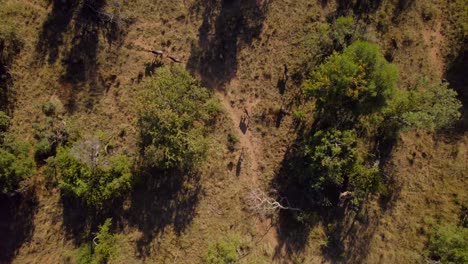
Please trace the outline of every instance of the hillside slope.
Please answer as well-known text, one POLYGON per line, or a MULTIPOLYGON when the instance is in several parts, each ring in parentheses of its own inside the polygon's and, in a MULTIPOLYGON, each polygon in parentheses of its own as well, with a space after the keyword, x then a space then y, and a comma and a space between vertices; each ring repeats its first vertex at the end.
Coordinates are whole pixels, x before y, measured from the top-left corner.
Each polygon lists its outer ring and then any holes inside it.
MULTIPOLYGON (((138 153, 138 111, 141 86, 159 67, 180 65, 191 73, 218 98, 222 109, 212 128, 213 139, 206 160, 196 177, 135 183, 134 190, 108 211, 106 217, 112 217, 118 255, 109 263, 204 263, 210 246, 224 239, 239 241, 235 247, 239 263, 426 263, 428 240, 434 227, 445 223, 456 224, 466 215, 468 158, 467 111, 450 131, 429 132, 421 130, 408 130, 401 133, 382 165, 389 183, 387 192, 370 196, 359 211, 344 209, 338 221, 321 220, 309 225, 294 225, 282 211, 263 217, 250 211, 246 198, 256 187, 267 192, 281 189, 275 181, 283 172, 289 152, 297 143, 298 129, 293 112, 301 110, 310 115, 310 107, 302 103, 301 85, 309 70, 315 68, 323 59, 310 43, 320 42, 319 24, 333 24, 337 17, 346 15, 354 17, 355 35, 380 45, 386 59, 397 65, 400 75, 398 89, 408 90, 424 77, 436 82, 446 79, 458 93, 465 112, 467 105, 465 40, 456 38, 457 7, 440 0, 402 1, 398 0, 368 1, 245 0, 223 1, 211 0, 137 1, 0 0, 0 24, 7 24, 14 28, 24 44, 9 68, 14 92, 9 133, 35 146, 38 142, 37 135, 49 129, 51 123, 65 125, 71 140, 90 135, 101 135, 118 154, 138 153), (43 105, 53 101, 58 116, 53 120, 43 113, 43 105), (162 50, 165 54, 160 58, 147 50, 162 50), (283 84, 285 64, 291 80, 283 84), (242 122, 246 110, 249 114, 248 127, 242 122)), ((47 164, 38 162, 37 172, 28 182, 29 190, 14 199, 1 197, 0 235, 8 240, 0 243, 0 263, 78 263, 84 245, 90 245, 104 217, 96 216, 90 221, 86 216, 92 214, 80 205, 64 200, 59 189, 46 174, 47 164)))

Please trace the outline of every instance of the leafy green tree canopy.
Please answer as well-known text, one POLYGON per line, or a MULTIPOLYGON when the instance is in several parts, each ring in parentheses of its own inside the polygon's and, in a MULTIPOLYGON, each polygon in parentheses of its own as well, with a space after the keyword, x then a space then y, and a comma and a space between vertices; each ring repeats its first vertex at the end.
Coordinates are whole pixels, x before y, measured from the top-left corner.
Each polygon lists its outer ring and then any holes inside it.
POLYGON ((304 89, 306 94, 316 98, 319 111, 336 112, 346 111, 355 114, 367 114, 379 109, 385 105, 387 99, 391 98, 396 86, 398 78, 398 73, 396 67, 388 62, 386 60, 381 53, 378 45, 361 41, 357 41, 348 47, 341 53, 334 53, 322 64, 317 69, 311 73, 310 77, 304 84, 304 89))
POLYGON ((462 106, 461 102, 457 99, 457 92, 449 88, 448 87, 448 83, 441 83, 443 84, 429 85, 423 90, 417 90, 410 93, 408 105, 408 110, 403 113, 402 117, 409 126, 429 130, 435 130, 449 127, 461 117, 460 109, 462 106))
POLYGON ((85 160, 72 148, 71 150, 60 146, 55 159, 48 159, 49 166, 53 166, 57 167, 59 182, 59 186, 65 195, 70 195, 83 200, 88 206, 99 207, 105 203, 121 196, 131 188, 132 182, 131 163, 128 157, 122 155, 118 155, 109 157, 100 157, 100 152, 89 152, 85 160), (94 157, 103 161, 90 163, 89 160, 95 161, 94 157))
POLYGON ((8 142, 0 146, 0 187, 2 193, 6 193, 16 191, 20 187, 20 183, 25 180, 32 176, 35 172, 35 165, 34 161, 30 158, 29 153, 30 146, 24 143, 14 141, 8 142))
POLYGON ((442 263, 457 264, 468 263, 468 228, 451 225, 443 225, 445 226, 440 226, 434 230, 434 232, 431 236, 429 242, 429 257, 442 263))
POLYGON ((144 159, 150 167, 162 169, 189 169, 204 159, 208 147, 207 130, 208 124, 212 121, 219 111, 219 102, 213 98, 209 90, 203 87, 187 72, 179 67, 164 67, 157 70, 154 77, 143 83, 140 102, 138 126, 140 131, 140 142, 144 159))
POLYGON ((357 141, 356 132, 353 130, 347 130, 341 131, 337 129, 331 129, 329 130, 320 130, 313 135, 306 144, 305 149, 305 155, 308 159, 307 163, 309 164, 305 181, 310 183, 310 195, 318 204, 327 206, 331 205, 331 201, 337 198, 336 191, 353 191, 356 203, 363 199, 367 193, 377 190, 380 185, 380 178, 377 168, 365 166, 363 157, 356 147, 357 141), (328 197, 330 193, 336 197, 328 197))

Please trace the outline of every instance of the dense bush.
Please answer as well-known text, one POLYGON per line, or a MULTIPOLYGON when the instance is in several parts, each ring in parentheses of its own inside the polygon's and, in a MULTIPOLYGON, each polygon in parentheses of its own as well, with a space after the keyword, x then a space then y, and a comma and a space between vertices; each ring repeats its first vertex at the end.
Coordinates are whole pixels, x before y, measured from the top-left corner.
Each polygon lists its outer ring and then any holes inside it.
POLYGON ((55 104, 52 103, 52 102, 48 102, 46 103, 42 106, 42 110, 45 115, 50 116, 54 114, 55 114, 56 108, 55 104))
POLYGON ((11 141, 6 143, 0 147, 0 187, 2 193, 7 193, 15 191, 20 187, 20 183, 25 180, 32 176, 35 172, 35 164, 33 160, 29 157, 29 145, 19 142, 15 141, 11 141))
POLYGON ((453 90, 448 88, 448 83, 443 83, 441 84, 429 84, 422 89, 416 90, 409 94, 407 110, 401 116, 410 126, 428 130, 435 130, 449 127, 460 118, 461 115, 460 110, 462 106, 461 102, 457 98, 457 93, 453 90))
POLYGON ((209 246, 208 251, 204 258, 204 263, 215 264, 225 264, 236 263, 238 260, 238 248, 241 244, 241 240, 238 236, 232 235, 223 239, 209 246))
POLYGON ((377 168, 365 166, 363 157, 356 148, 357 141, 356 132, 352 130, 341 131, 336 129, 332 129, 327 131, 317 131, 306 143, 304 156, 307 158, 308 170, 304 179, 310 187, 309 193, 313 201, 322 206, 328 206, 332 205, 332 201, 338 197, 338 191, 353 191, 356 204, 363 199, 367 193, 377 190, 380 185, 380 177, 377 168))
POLYGON ((138 125, 140 132, 140 144, 146 165, 161 169, 189 169, 204 159, 208 147, 207 128, 219 110, 219 103, 213 99, 209 90, 200 86, 196 80, 187 72, 180 67, 168 68, 164 67, 157 70, 154 78, 147 81, 142 85, 141 107, 139 111, 138 125))
POLYGON ((53 155, 53 150, 52 146, 49 141, 50 140, 44 139, 40 140, 35 146, 35 153, 34 151, 35 158, 37 162, 42 161, 53 155))
POLYGON ((101 207, 104 203, 120 197, 131 188, 132 182, 131 163, 128 157, 124 156, 100 157, 98 152, 94 153, 93 152, 80 156, 76 151, 61 147, 58 150, 56 158, 47 160, 50 166, 57 166, 59 185, 63 193, 81 199, 89 206, 97 207, 101 207), (101 161, 97 162, 98 156, 101 161), (88 160, 94 162, 89 164, 88 160))
POLYGON ((335 53, 328 57, 324 63, 311 73, 310 77, 304 84, 304 90, 308 96, 316 97, 318 109, 322 114, 328 113, 337 114, 335 113, 349 112, 355 114, 363 114, 370 113, 379 109, 384 106, 395 90, 398 78, 398 73, 396 67, 386 61, 376 44, 358 41, 348 47, 341 53, 335 53))
POLYGON ((95 237, 93 244, 87 244, 80 247, 78 254, 78 263, 83 264, 103 264, 108 263, 114 259, 115 259, 117 254, 116 239, 114 235, 110 233, 110 228, 112 224, 112 218, 107 218, 103 225, 99 226, 99 230, 95 237))
POLYGON ((430 238, 428 247, 429 251, 429 257, 434 260, 439 261, 445 264, 457 264, 468 263, 468 228, 460 227, 452 225, 446 225, 444 226, 440 226, 436 228, 430 238))

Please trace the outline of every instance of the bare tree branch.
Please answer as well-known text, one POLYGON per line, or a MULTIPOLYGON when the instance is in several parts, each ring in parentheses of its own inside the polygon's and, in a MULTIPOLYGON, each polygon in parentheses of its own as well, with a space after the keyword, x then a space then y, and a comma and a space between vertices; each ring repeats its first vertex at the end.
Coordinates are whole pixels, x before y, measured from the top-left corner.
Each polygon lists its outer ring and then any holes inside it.
POLYGON ((246 197, 246 201, 251 211, 262 215, 270 215, 279 210, 289 210, 302 211, 298 208, 290 207, 287 198, 281 196, 279 202, 273 198, 269 196, 264 192, 257 188, 253 188, 246 197), (285 200, 288 206, 280 203, 285 200))

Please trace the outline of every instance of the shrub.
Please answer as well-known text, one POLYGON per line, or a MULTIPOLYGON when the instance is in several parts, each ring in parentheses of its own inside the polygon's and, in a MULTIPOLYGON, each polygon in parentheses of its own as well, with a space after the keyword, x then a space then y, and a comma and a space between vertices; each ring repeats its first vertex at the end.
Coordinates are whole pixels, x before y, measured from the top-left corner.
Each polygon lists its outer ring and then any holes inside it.
POLYGON ((236 263, 238 259, 238 255, 237 250, 240 245, 241 245, 241 241, 240 237, 233 235, 225 238, 209 246, 208 250, 204 258, 204 263, 217 264, 225 264, 236 263))
POLYGON ((337 18, 337 19, 334 24, 333 29, 330 33, 335 44, 335 49, 339 50, 346 47, 351 41, 352 43, 352 35, 354 31, 355 23, 352 17, 351 16, 343 17, 344 16, 337 18))
POLYGON ((139 110, 138 126, 140 131, 140 146, 147 166, 162 169, 191 169, 196 164, 204 160, 208 145, 207 128, 219 110, 219 102, 213 99, 209 90, 200 86, 196 80, 186 71, 178 67, 168 68, 164 67, 157 70, 154 78, 144 83, 140 102, 142 106, 139 110))
POLYGON ((380 184, 380 177, 376 168, 365 166, 363 157, 356 148, 357 141, 356 132, 353 130, 347 130, 341 131, 337 129, 325 130, 317 131, 305 144, 305 154, 308 166, 304 181, 308 183, 310 196, 321 206, 332 206, 332 201, 338 199, 338 191, 348 190, 354 193, 354 202, 359 203, 370 192, 377 191, 380 184))
POLYGON ((53 150, 52 146, 49 141, 50 140, 44 139, 43 139, 37 143, 35 147, 35 157, 36 161, 42 161, 53 155, 53 150))
POLYGON ((446 225, 444 226, 440 226, 436 228, 430 238, 428 247, 429 253, 429 257, 434 260, 439 261, 442 263, 450 263, 457 264, 468 263, 468 228, 460 227, 452 225, 446 225))
POLYGON ((115 237, 110 232, 110 228, 112 224, 112 219, 108 218, 103 225, 99 226, 99 231, 96 236, 98 242, 94 249, 93 263, 106 263, 114 257, 117 251, 115 246, 116 241, 115 237))
POLYGON ((55 114, 56 108, 56 107, 52 102, 48 102, 46 103, 42 106, 42 110, 45 115, 50 116, 54 114, 55 114))
POLYGON ((115 236, 110 233, 110 228, 112 224, 112 218, 107 218, 103 225, 99 226, 99 230, 95 237, 92 244, 85 244, 80 247, 78 251, 77 260, 78 264, 104 264, 116 258, 117 253, 116 240, 115 236))
POLYGON ((354 114, 366 114, 374 112, 384 106, 395 90, 398 77, 398 73, 396 67, 386 61, 376 44, 359 41, 348 47, 341 53, 335 53, 328 57, 324 63, 311 73, 310 77, 303 85, 306 94, 316 98, 318 109, 322 114, 331 113, 350 112, 354 114))
POLYGON ((0 148, 0 187, 2 193, 6 193, 16 191, 20 187, 20 183, 33 175, 35 171, 35 166, 34 161, 30 158, 28 154, 29 146, 23 143, 19 142, 10 142, 7 144, 0 148))
POLYGON ((228 133, 227 137, 228 145, 228 149, 231 153, 232 152, 234 151, 236 146, 239 141, 239 139, 234 135, 230 133, 228 133))
POLYGON ((48 161, 51 165, 56 163, 58 167, 58 172, 59 186, 65 195, 69 195, 81 199, 89 206, 98 207, 102 207, 103 204, 121 196, 130 189, 132 184, 131 163, 127 156, 99 157, 106 160, 101 163, 96 163, 90 164, 85 162, 75 155, 68 149, 62 147, 57 150, 56 162, 48 161))
POLYGON ((9 126, 10 121, 10 117, 5 113, 2 111, 0 111, 0 132, 3 132, 7 130, 9 126))
POLYGON ((436 130, 449 127, 460 118, 461 115, 460 110, 462 106, 461 102, 457 98, 457 92, 448 88, 448 83, 432 85, 428 84, 425 89, 416 90, 409 94, 408 110, 402 114, 402 117, 410 126, 428 130, 436 130))

